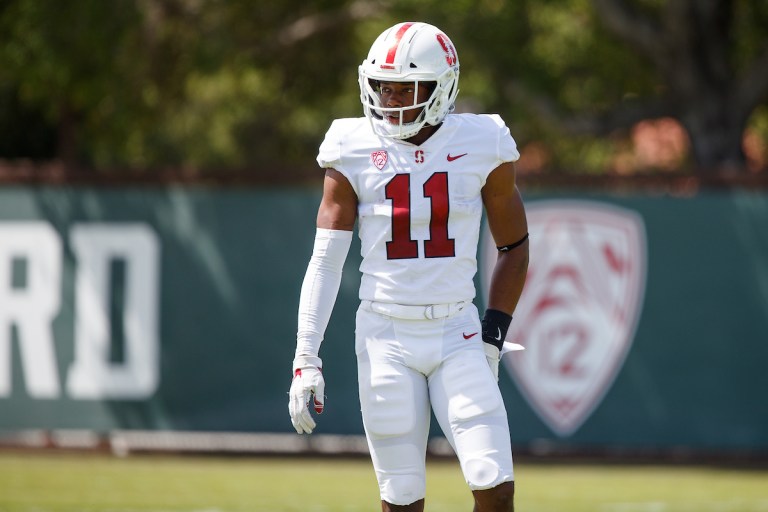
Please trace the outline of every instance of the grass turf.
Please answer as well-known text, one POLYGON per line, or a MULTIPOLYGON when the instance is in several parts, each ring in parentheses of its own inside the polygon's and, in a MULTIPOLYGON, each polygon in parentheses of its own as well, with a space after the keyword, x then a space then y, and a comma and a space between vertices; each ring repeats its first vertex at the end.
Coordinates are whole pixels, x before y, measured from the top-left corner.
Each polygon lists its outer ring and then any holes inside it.
MULTIPOLYGON (((380 510, 374 475, 368 460, 185 457, 133 456, 122 458, 88 454, 0 453, 0 512, 349 512, 380 510)), ((721 468, 673 466, 561 465, 539 464, 527 461, 516 464, 517 486, 516 509, 525 512, 768 512, 768 470, 741 470, 721 468)), ((427 511, 467 512, 472 509, 471 498, 455 461, 428 463, 427 511)))

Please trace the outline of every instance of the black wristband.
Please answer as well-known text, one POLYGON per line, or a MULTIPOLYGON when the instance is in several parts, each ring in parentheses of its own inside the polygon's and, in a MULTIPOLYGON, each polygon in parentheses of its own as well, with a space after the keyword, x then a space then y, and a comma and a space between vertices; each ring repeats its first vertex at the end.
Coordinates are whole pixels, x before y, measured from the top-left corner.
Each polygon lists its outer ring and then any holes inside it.
POLYGON ((500 350, 502 347, 512 320, 512 316, 499 310, 487 309, 482 320, 482 337, 483 341, 495 346, 500 350))

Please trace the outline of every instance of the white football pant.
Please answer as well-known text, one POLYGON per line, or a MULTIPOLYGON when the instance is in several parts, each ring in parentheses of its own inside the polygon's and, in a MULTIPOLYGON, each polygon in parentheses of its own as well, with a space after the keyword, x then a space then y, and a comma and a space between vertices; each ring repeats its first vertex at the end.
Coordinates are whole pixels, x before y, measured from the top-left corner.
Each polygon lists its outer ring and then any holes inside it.
POLYGON ((364 426, 382 499, 394 505, 406 505, 425 497, 425 457, 430 421, 430 404, 444 434, 457 454, 465 479, 472 490, 488 489, 514 479, 511 445, 506 412, 498 386, 486 360, 482 344, 480 321, 476 307, 470 303, 461 311, 451 316, 433 320, 403 320, 360 309, 357 313, 356 344, 360 400, 364 426))

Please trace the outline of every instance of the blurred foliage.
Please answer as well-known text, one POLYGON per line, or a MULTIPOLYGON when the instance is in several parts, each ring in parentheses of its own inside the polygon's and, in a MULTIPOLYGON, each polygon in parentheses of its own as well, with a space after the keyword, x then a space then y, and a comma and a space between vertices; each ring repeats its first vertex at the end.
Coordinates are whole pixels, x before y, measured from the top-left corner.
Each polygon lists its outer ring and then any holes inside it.
MULTIPOLYGON (((458 111, 501 112, 522 148, 536 148, 537 161, 530 170, 567 169, 571 172, 603 173, 612 170, 620 153, 631 150, 632 127, 640 120, 666 117, 680 119, 694 143, 702 136, 688 120, 696 98, 688 105, 668 70, 620 30, 610 30, 613 8, 637 21, 639 31, 649 19, 669 35, 669 22, 685 23, 674 30, 695 35, 697 18, 680 17, 664 0, 418 0, 328 0, 275 2, 244 0, 76 0, 61 3, 43 0, 2 0, 0 6, 0 127, 7 136, 0 146, 0 158, 58 159, 98 170, 179 167, 202 173, 233 169, 268 174, 313 166, 317 146, 332 118, 361 115, 356 70, 376 35, 399 20, 421 20, 437 25, 449 34, 458 48, 462 66, 458 111)), ((768 68, 768 4, 762 0, 706 1, 729 11, 727 28, 711 36, 721 38, 730 72, 737 79, 763 60, 768 68)), ((731 132, 751 130, 757 153, 764 151, 768 135, 767 80, 745 119, 718 129, 731 132)), ((741 90, 728 83, 721 84, 731 96, 741 90)), ((695 0, 674 0, 696 10, 695 0)), ((679 63, 683 66, 706 67, 706 62, 679 63)), ((679 166, 692 167, 689 156, 679 166)), ((719 164, 698 160, 697 165, 719 164)))

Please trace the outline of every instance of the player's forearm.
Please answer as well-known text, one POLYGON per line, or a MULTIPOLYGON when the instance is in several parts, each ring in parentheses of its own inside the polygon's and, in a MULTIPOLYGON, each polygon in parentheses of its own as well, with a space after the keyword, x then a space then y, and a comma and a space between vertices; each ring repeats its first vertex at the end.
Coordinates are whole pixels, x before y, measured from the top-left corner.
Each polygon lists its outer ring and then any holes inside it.
POLYGON ((529 245, 527 241, 507 252, 499 252, 497 261, 493 271, 487 304, 487 308, 503 312, 509 315, 513 314, 523 290, 527 274, 529 251, 529 245))
POLYGON ((493 345, 501 352, 512 318, 515 309, 522 292, 527 272, 528 260, 528 244, 527 239, 518 246, 500 252, 493 273, 489 294, 488 305, 482 320, 482 339, 487 344, 493 345))
POLYGON ((295 361, 304 362, 319 366, 318 354, 335 302, 341 282, 343 265, 351 243, 352 231, 317 229, 313 253, 307 268, 301 291, 298 314, 298 325, 295 361))

